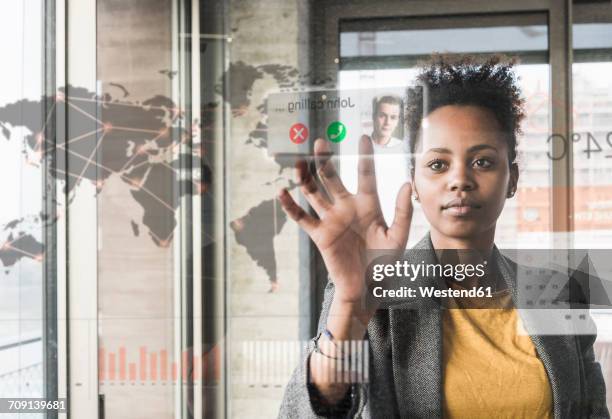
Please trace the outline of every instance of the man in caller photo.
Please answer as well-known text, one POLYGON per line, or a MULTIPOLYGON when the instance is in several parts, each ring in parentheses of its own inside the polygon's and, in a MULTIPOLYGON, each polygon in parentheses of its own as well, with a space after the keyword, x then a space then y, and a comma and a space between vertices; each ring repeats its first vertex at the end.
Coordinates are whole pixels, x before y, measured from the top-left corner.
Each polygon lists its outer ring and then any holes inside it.
POLYGON ((372 113, 373 119, 373 127, 372 140, 376 145, 386 147, 394 147, 400 145, 402 141, 398 136, 397 131, 401 130, 402 125, 401 123, 402 102, 399 97, 391 95, 385 95, 373 99, 373 109, 372 113))

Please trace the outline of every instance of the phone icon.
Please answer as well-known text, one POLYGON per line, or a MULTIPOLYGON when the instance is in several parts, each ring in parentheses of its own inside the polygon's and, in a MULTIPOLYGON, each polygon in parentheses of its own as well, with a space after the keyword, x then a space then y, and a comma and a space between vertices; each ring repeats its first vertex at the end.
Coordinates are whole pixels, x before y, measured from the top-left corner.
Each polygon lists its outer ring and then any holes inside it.
POLYGON ((338 143, 344 140, 346 136, 346 128, 344 124, 338 121, 333 121, 335 122, 330 123, 327 129, 327 135, 330 142, 338 143))

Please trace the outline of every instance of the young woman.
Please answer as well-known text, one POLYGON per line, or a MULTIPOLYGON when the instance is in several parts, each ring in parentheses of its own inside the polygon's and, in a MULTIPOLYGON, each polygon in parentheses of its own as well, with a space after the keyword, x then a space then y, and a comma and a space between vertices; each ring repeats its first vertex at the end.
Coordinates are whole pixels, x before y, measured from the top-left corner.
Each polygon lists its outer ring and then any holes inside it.
POLYGON ((596 335, 525 335, 518 332, 539 322, 513 305, 516 300, 516 266, 501 255, 494 245, 496 223, 507 199, 515 195, 519 173, 516 161, 516 139, 523 114, 523 103, 511 65, 495 57, 479 63, 466 57, 454 60, 438 55, 423 69, 417 80, 422 89, 414 89, 408 98, 408 126, 412 156, 412 182, 403 186, 398 195, 395 218, 390 227, 385 224, 377 195, 372 141, 367 136, 361 139, 357 194, 347 192, 329 158, 329 150, 323 139, 314 143, 322 192, 302 161, 296 165, 301 191, 319 217, 312 217, 297 204, 285 189, 278 196, 286 213, 302 227, 319 249, 329 274, 317 337, 310 342, 306 355, 288 385, 279 416, 285 418, 344 417, 391 418, 479 417, 536 418, 609 417, 605 400, 605 386, 599 365, 595 362, 592 346, 596 335), (375 300, 362 304, 368 292, 366 250, 385 249, 400 252, 406 247, 412 215, 411 198, 419 202, 431 227, 430 232, 412 251, 430 251, 435 262, 437 249, 475 249, 490 262, 492 274, 485 278, 469 277, 463 286, 491 286, 496 309, 450 310, 423 298, 417 307, 380 307, 375 300), (346 355, 341 342, 368 340, 367 383, 350 379, 346 355))

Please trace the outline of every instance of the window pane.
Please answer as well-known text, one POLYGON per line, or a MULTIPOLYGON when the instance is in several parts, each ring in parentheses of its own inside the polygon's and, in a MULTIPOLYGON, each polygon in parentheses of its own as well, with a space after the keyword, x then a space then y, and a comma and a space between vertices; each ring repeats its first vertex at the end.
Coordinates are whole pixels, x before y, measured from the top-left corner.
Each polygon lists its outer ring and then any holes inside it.
POLYGON ((516 26, 476 28, 429 29, 415 30, 394 30, 374 32, 345 32, 341 34, 341 57, 356 57, 366 55, 382 56, 389 55, 424 55, 429 54, 433 51, 443 51, 451 53, 487 53, 537 51, 547 51, 547 29, 545 25, 530 25, 526 26, 516 26))

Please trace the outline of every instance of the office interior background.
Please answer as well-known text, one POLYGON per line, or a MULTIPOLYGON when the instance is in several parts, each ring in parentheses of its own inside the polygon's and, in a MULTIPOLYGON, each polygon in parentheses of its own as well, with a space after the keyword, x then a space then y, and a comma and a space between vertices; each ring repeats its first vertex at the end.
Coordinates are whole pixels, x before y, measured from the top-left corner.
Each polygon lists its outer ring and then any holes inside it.
MULTIPOLYGON (((517 197, 508 202, 498 226, 496 242, 500 248, 610 248, 612 244, 612 5, 610 1, 568 0, 361 1, 321 0, 24 0, 1 3, 0 24, 3 62, 0 80, 0 164, 2 199, 0 217, 0 397, 68 398, 69 413, 32 413, 18 417, 126 418, 275 417, 289 376, 297 364, 302 343, 313 336, 326 277, 322 263, 307 237, 283 214, 276 194, 284 186, 297 196, 291 159, 282 159, 267 150, 273 141, 290 141, 269 136, 267 98, 279 93, 410 86, 419 61, 434 52, 486 54, 504 53, 520 60, 516 68, 526 101, 526 116, 519 141, 521 173, 517 197)), ((608 385, 608 399, 612 406, 612 310, 591 310, 598 327, 596 351, 608 385)), ((356 184, 354 166, 337 145, 342 176, 349 186, 356 184)), ((428 226, 417 205, 409 245, 419 241, 428 226)), ((386 199, 382 208, 393 208, 395 202, 386 199)), ((393 185, 394 172, 385 172, 393 185)))

